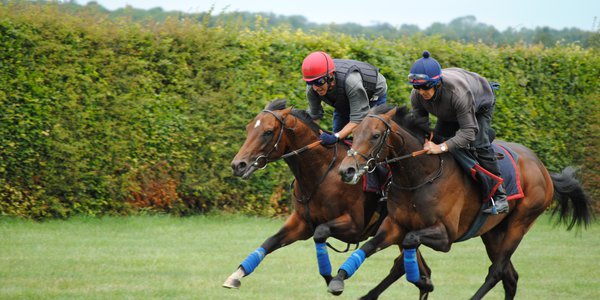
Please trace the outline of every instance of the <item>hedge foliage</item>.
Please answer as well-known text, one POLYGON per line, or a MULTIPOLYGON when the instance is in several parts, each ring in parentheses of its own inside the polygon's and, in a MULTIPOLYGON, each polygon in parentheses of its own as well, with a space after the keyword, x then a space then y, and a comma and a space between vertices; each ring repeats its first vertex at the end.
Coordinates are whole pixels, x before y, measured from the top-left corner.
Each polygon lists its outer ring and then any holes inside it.
POLYGON ((292 175, 285 164, 277 163, 243 181, 231 175, 229 163, 245 139, 245 126, 270 100, 286 97, 294 107, 305 108, 304 88, 299 69, 303 59, 310 51, 325 50, 335 57, 367 61, 379 67, 388 80, 390 104, 407 104, 410 87, 404 83, 409 66, 427 48, 444 67, 462 67, 501 83, 494 125, 500 138, 525 144, 536 152, 552 172, 569 165, 581 166, 586 186, 593 195, 598 195, 600 176, 598 170, 600 54, 594 49, 583 49, 575 45, 546 48, 539 46, 492 47, 481 44, 462 44, 429 37, 414 37, 395 40, 359 38, 323 32, 293 31, 284 27, 267 29, 264 25, 250 31, 232 23, 209 27, 207 22, 171 19, 161 23, 144 24, 127 20, 109 20, 93 15, 76 15, 63 12, 56 5, 34 6, 21 3, 0 5, 0 214, 37 218, 66 217, 76 214, 125 214, 137 211, 164 211, 182 215, 205 212, 215 209, 267 215, 287 212, 292 175))

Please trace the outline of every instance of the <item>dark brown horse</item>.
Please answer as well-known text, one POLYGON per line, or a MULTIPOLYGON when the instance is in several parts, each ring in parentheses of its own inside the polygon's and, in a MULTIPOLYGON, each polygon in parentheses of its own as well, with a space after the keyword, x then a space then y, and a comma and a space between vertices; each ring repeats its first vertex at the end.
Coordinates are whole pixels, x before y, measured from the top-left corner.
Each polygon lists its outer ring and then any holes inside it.
MULTIPOLYGON (((481 209, 481 193, 477 185, 457 164, 451 154, 411 156, 411 154, 423 148, 423 132, 417 133, 406 107, 396 108, 381 106, 374 109, 353 131, 354 139, 352 149, 338 168, 344 181, 349 182, 357 175, 372 167, 374 162, 395 161, 390 165, 393 179, 388 196, 388 215, 373 238, 367 242, 349 258, 329 285, 329 291, 337 295, 343 291, 345 279, 352 275, 365 259, 376 252, 391 245, 398 245, 404 249, 414 249, 421 245, 425 245, 435 250, 446 252, 450 250, 452 244, 467 232, 481 209)), ((472 298, 480 299, 500 281, 504 284, 505 299, 513 299, 516 294, 518 275, 511 261, 511 257, 522 239, 534 222, 550 205, 554 196, 558 196, 556 210, 569 229, 577 225, 589 225, 591 217, 590 199, 585 194, 580 184, 574 177, 573 168, 567 168, 560 174, 550 174, 532 151, 521 145, 513 143, 497 142, 504 147, 508 147, 518 154, 518 166, 524 197, 510 202, 510 212, 489 217, 474 236, 481 236, 492 264, 483 284, 472 298)), ((400 275, 394 273, 404 269, 397 259, 388 278, 397 279, 400 275)))
MULTIPOLYGON (((326 244, 327 238, 332 237, 347 243, 357 243, 366 239, 374 234, 382 219, 375 218, 380 213, 378 204, 379 196, 374 193, 365 193, 361 185, 348 185, 341 181, 337 170, 349 147, 342 142, 326 147, 319 144, 320 128, 305 111, 286 108, 285 100, 276 100, 270 104, 247 125, 247 139, 232 162, 232 168, 236 176, 247 178, 256 170, 273 161, 283 158, 294 175, 293 198, 294 211, 288 218, 282 228, 274 235, 270 237, 255 251, 248 256, 222 286, 230 288, 238 288, 241 284, 240 279, 253 271, 266 255, 279 248, 300 240, 305 240, 313 236, 316 248, 319 270, 327 284, 331 279, 331 269, 326 244)), ((430 271, 422 261, 424 278, 415 284, 425 296, 433 288, 429 279, 430 271)))

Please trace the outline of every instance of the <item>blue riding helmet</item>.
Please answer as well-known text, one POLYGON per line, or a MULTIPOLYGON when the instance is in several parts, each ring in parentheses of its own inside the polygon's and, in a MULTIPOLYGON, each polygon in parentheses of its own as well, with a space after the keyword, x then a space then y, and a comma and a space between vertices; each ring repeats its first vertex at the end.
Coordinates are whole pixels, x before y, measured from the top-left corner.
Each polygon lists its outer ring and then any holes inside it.
POLYGON ((428 51, 424 51, 421 58, 416 61, 412 66, 410 70, 410 74, 408 76, 408 83, 414 86, 424 86, 428 88, 435 86, 441 79, 442 75, 441 66, 435 59, 430 57, 430 53, 428 51))

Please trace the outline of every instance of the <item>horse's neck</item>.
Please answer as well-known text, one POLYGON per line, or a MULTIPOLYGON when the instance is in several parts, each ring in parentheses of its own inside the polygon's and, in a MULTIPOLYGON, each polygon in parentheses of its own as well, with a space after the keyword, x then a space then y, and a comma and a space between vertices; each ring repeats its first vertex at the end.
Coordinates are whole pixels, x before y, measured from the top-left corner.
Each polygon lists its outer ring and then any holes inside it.
MULTIPOLYGON (((328 170, 329 165, 333 159, 334 149, 328 148, 319 145, 315 147, 298 154, 290 157, 285 160, 295 177, 299 180, 303 178, 313 178, 321 175, 328 170)), ((302 146, 296 148, 290 149, 292 151, 301 148, 302 146)), ((340 148, 340 145, 336 146, 340 148)))
MULTIPOLYGON (((393 180, 403 186, 413 186, 419 184, 425 179, 429 178, 440 166, 440 157, 437 155, 429 155, 425 153, 414 157, 409 157, 395 163, 395 167, 392 167, 392 172, 393 180)), ((423 149, 423 145, 412 137, 405 137, 404 140, 397 138, 393 141, 393 149, 397 150, 402 149, 401 153, 391 153, 389 158, 391 158, 409 154, 423 149)))
MULTIPOLYGON (((297 181, 302 185, 311 188, 320 184, 319 180, 328 172, 330 172, 332 168, 331 164, 334 162, 334 153, 341 151, 342 145, 338 144, 337 146, 337 150, 333 147, 326 147, 319 145, 285 159, 285 160, 297 181)), ((288 153, 301 148, 317 141, 312 136, 295 134, 289 138, 290 143, 288 149, 288 153)), ((341 161, 340 159, 336 159, 335 163, 341 161)))

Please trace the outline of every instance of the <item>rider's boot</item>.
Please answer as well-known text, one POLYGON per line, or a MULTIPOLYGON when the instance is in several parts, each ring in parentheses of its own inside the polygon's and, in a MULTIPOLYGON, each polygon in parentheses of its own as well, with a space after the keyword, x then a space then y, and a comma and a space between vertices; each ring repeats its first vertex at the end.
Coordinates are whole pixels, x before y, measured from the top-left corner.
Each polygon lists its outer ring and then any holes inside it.
MULTIPOLYGON (((503 185, 500 184, 492 198, 492 202, 490 207, 481 212, 488 214, 508 213, 509 207, 506 197, 506 192, 503 185)), ((486 151, 484 152, 478 152, 478 161, 481 166, 493 174, 499 177, 501 176, 501 174, 494 152, 486 151)))
POLYGON ((506 197, 506 193, 504 188, 502 184, 500 184, 493 197, 492 205, 488 208, 483 210, 482 212, 488 214, 493 214, 493 215, 501 213, 508 213, 509 209, 509 205, 506 197))

